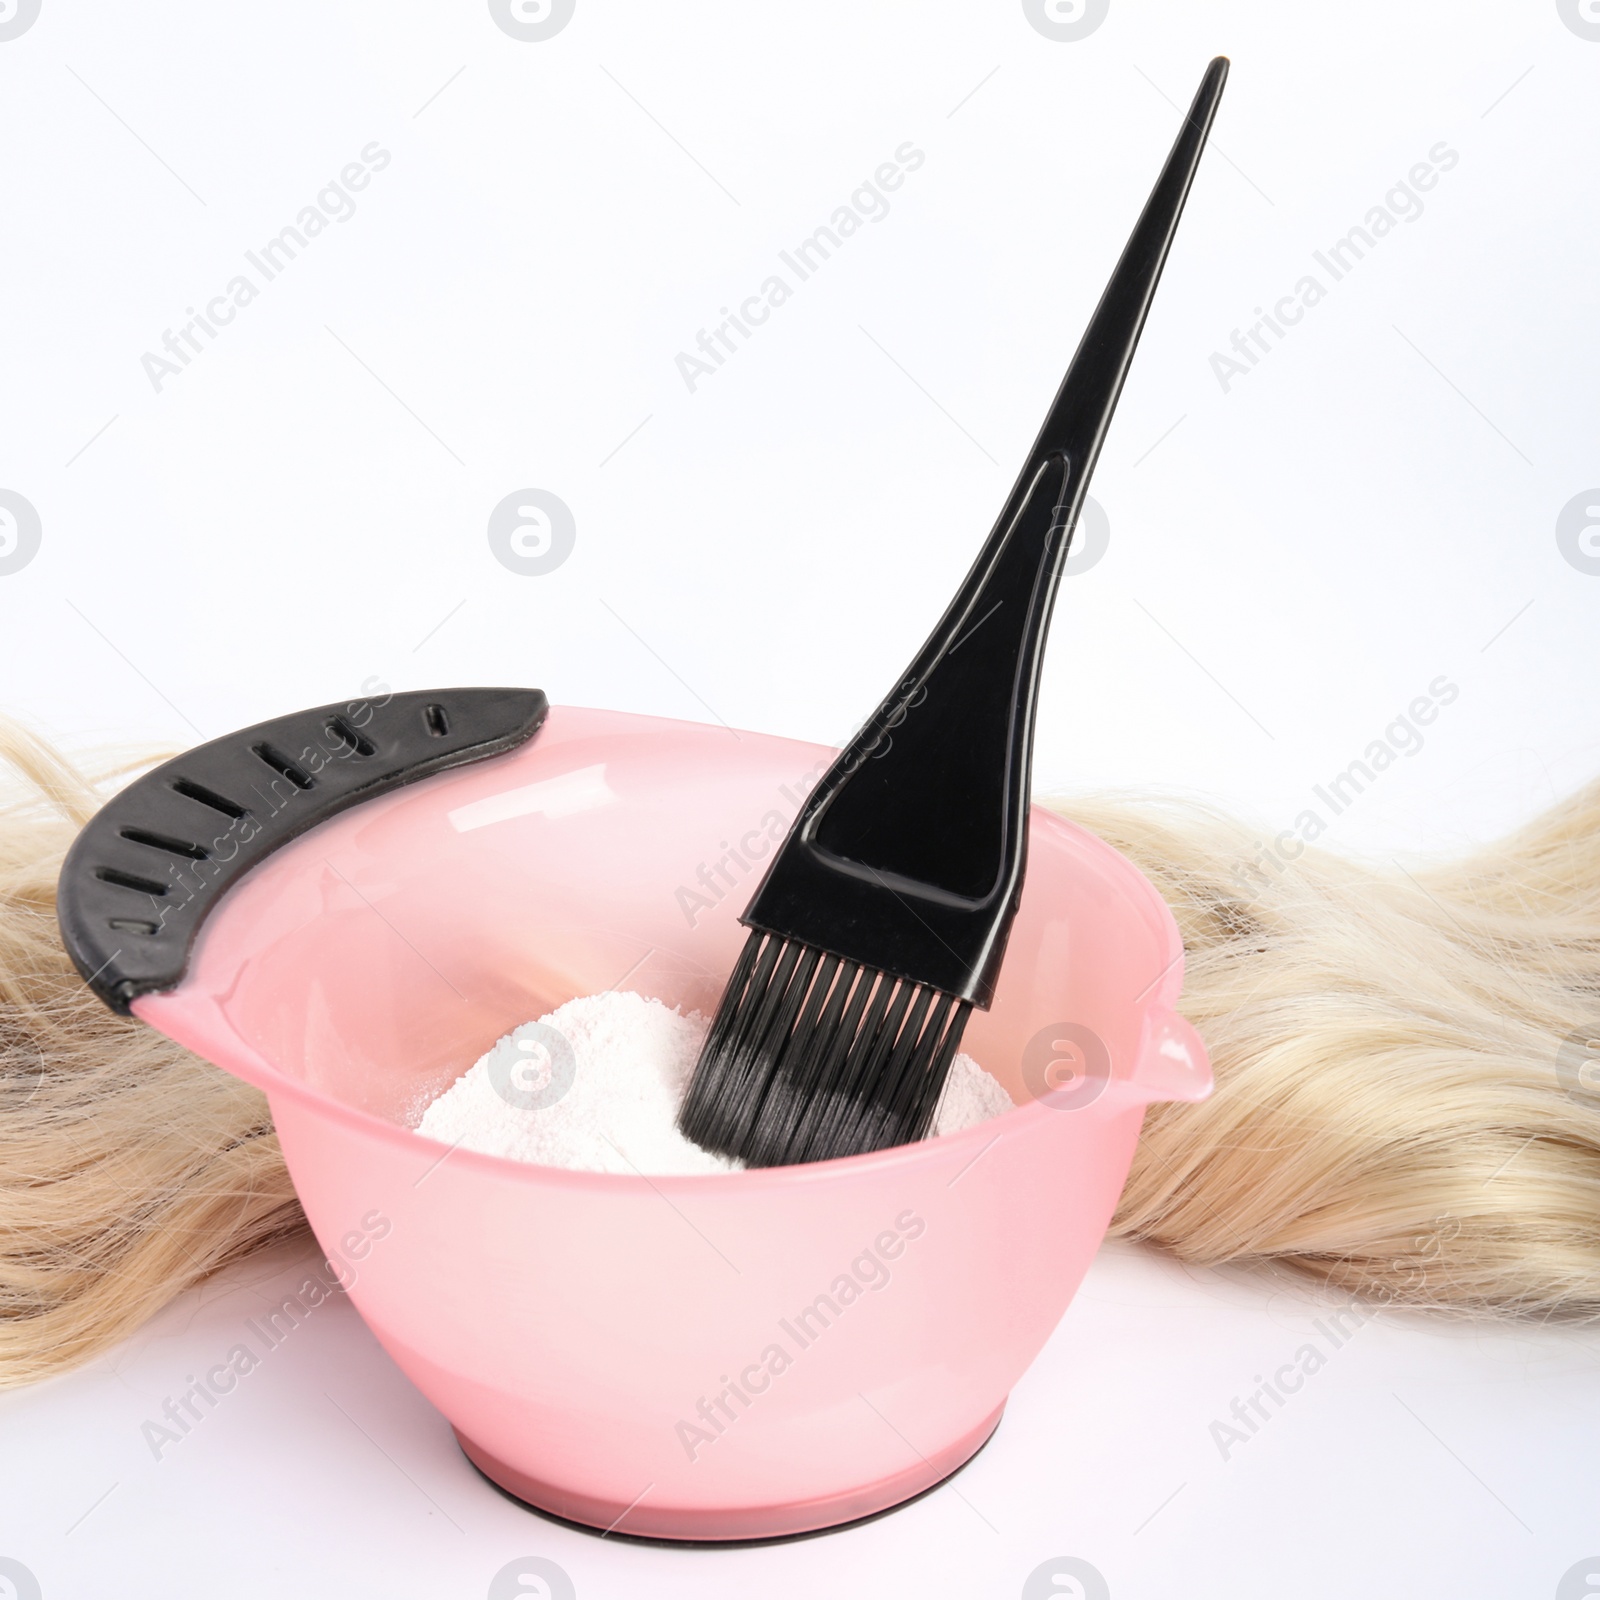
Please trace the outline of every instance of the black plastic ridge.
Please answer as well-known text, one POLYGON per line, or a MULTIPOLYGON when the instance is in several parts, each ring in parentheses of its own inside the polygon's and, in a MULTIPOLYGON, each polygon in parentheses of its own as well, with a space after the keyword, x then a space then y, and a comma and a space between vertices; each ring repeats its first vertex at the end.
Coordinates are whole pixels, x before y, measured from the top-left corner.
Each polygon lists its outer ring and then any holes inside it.
POLYGON ((210 911, 237 880, 280 846, 347 808, 411 782, 509 751, 535 735, 548 711, 546 696, 535 688, 454 688, 353 701, 293 713, 211 741, 149 772, 113 797, 85 826, 66 857, 58 884, 57 912, 65 947, 85 981, 113 1011, 126 1014, 137 995, 174 988, 183 978, 197 931, 210 911))

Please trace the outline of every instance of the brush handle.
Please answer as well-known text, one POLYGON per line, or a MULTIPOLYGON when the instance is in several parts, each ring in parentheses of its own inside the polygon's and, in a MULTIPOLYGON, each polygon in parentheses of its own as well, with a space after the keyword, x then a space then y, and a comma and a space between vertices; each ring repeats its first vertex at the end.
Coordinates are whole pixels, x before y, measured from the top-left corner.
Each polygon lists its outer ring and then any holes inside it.
POLYGON ((920 653, 813 793, 743 917, 747 925, 795 938, 986 1006, 991 997, 1023 881, 1035 712, 1046 634, 1071 535, 1187 197, 1227 75, 1227 61, 1218 57, 1209 67, 1171 153, 1085 333, 1020 475, 978 559, 920 653))
POLYGON ((1074 524, 1123 386, 1218 107, 1230 67, 1226 57, 1210 61, 1173 148, 1084 333, 1023 468, 989 538, 991 547, 1016 517, 1039 465, 1052 455, 1064 455, 1072 465, 1068 527, 1074 524))

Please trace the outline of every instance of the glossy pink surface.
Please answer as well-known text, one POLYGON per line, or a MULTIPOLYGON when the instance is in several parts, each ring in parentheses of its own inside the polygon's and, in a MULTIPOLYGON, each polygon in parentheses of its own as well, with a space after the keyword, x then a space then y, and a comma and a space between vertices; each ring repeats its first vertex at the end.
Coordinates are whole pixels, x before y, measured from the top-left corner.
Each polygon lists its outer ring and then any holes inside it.
POLYGON ((523 1165, 436 1144, 410 1131, 425 1105, 507 1030, 575 996, 619 986, 710 1012, 745 934, 736 921, 767 855, 831 753, 796 742, 617 713, 559 708, 523 750, 411 786, 344 813, 283 849, 239 884, 205 927, 183 985, 135 1003, 143 1020, 266 1091, 306 1214, 373 1332, 495 1476, 559 1514, 641 1535, 724 1539, 803 1531, 879 1510, 938 1480, 981 1444, 1012 1387, 1053 1330, 1097 1249, 1123 1184, 1147 1102, 1204 1097, 1212 1082, 1203 1046, 1172 1008, 1181 985, 1181 944, 1169 912, 1146 880, 1108 846, 1050 813, 1034 811, 1027 884, 992 1012, 974 1015, 963 1047, 1008 1087, 1019 1109, 963 1134, 848 1160, 711 1177, 610 1176, 523 1165), (1110 1065, 1035 1099, 1063 1024, 1093 1030, 1110 1065))

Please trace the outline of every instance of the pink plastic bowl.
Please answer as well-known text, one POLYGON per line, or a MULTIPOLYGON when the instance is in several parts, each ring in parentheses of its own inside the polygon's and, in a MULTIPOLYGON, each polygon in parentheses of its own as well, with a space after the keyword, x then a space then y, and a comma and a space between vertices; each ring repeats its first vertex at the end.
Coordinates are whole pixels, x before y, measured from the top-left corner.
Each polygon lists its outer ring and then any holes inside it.
POLYGON ((243 879, 205 926, 183 984, 134 1004, 149 1024, 267 1092, 291 1175, 318 1238, 379 1341, 451 1423, 467 1455, 491 1478, 532 1505, 591 1526, 665 1538, 728 1539, 794 1534, 874 1513, 915 1495, 962 1465, 994 1430, 1010 1390, 1054 1329, 1099 1245, 1122 1188, 1147 1103, 1204 1098, 1212 1083, 1202 1043, 1173 1009, 1181 984, 1182 943, 1152 885, 1106 844, 1049 812, 1034 811, 1027 883, 992 1012, 974 1014, 964 1047, 1008 1087, 1019 1109, 956 1136, 841 1161, 706 1177, 615 1176, 523 1165, 442 1145, 411 1132, 425 1106, 507 1030, 572 998, 618 986, 709 1012, 744 938, 737 920, 768 852, 831 757, 815 746, 712 727, 559 707, 520 751, 411 785, 339 815, 282 849, 243 879))

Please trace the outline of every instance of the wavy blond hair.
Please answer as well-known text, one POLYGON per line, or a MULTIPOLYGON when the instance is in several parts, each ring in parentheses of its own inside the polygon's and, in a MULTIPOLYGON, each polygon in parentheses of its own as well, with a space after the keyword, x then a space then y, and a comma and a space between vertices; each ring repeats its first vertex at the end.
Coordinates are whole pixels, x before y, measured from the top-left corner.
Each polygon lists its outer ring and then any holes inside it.
MULTIPOLYGON (((1238 822, 1191 805, 1055 802, 1142 867, 1175 910, 1188 955, 1183 1007, 1212 1052, 1218 1090, 1208 1103, 1153 1110, 1112 1229, 1196 1263, 1275 1263, 1386 1302, 1481 1313, 1580 1316, 1600 1314, 1600 1084, 1584 1082, 1585 1043, 1600 1021, 1600 785, 1594 785, 1505 842, 1455 866, 1381 873, 1315 850, 1245 890, 1237 868, 1256 854, 1255 836, 1238 822)), ((177 1294, 225 1264, 305 1227, 262 1095, 141 1024, 111 1015, 76 975, 58 940, 53 900, 60 862, 75 833, 113 787, 150 758, 79 769, 19 727, 0 723, 0 752, 15 778, 0 806, 0 1387, 26 1383, 77 1364, 126 1335, 177 1294)))
POLYGON ((0 752, 15 778, 0 807, 0 1386, 15 1386, 70 1368, 128 1334, 185 1288, 231 1261, 305 1226, 261 1093, 185 1051, 151 1028, 108 1012, 77 975, 62 947, 55 916, 55 883, 66 848, 112 786, 148 760, 106 761, 91 776, 12 723, 0 723, 0 752))
POLYGON ((1236 822, 1198 808, 1075 804, 1061 808, 1133 859, 1161 890, 1182 930, 1186 956, 1182 1009, 1209 1045, 1218 1087, 1208 1103, 1152 1108, 1113 1228, 1198 1263, 1277 1260, 1360 1295, 1438 1310, 1571 1317, 1600 1315, 1600 1075, 1600 846, 1600 784, 1592 784, 1509 838, 1457 864, 1379 872, 1314 848, 1241 893, 1239 865, 1257 856, 1256 836, 1236 822))

